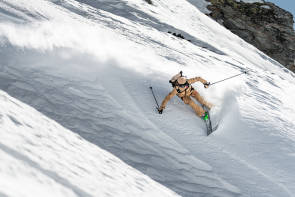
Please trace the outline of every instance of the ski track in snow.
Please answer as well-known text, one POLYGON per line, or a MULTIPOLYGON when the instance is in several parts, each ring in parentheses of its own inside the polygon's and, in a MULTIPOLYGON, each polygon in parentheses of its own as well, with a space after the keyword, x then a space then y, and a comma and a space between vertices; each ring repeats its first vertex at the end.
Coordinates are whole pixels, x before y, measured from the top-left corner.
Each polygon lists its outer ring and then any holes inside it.
MULTIPOLYGON (((162 0, 149 7, 144 1, 66 1, 40 1, 4 1, 0 3, 1 13, 0 34, 3 38, 0 53, 0 88, 22 101, 27 103, 85 139, 114 154, 127 163, 176 192, 185 197, 196 196, 291 196, 295 191, 294 167, 294 107, 292 97, 285 93, 294 92, 294 75, 280 65, 200 13, 191 5, 178 0, 173 2, 162 0), (221 116, 219 129, 209 137, 205 137, 205 125, 194 113, 177 98, 172 99, 161 116, 156 113, 154 101, 148 86, 153 86, 159 101, 170 91, 169 76, 181 70, 190 75, 198 74, 211 81, 215 81, 237 73, 245 69, 251 70, 249 75, 234 79, 204 90, 200 84, 195 85, 196 89, 210 101, 216 104, 217 118, 221 116), (181 40, 167 33, 167 30, 182 34, 193 42, 181 40), (65 37, 63 32, 69 32, 65 37)), ((18 121, 11 118, 12 122, 18 125, 18 121)))

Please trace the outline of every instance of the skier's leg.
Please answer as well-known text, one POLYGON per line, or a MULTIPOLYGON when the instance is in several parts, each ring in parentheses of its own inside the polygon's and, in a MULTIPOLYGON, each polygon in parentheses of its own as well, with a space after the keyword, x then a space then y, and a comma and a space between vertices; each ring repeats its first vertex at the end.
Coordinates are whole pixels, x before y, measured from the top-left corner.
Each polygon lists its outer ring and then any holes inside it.
POLYGON ((196 90, 194 90, 191 95, 193 97, 202 105, 206 106, 209 110, 211 109, 213 105, 210 103, 206 101, 205 100, 196 90))
POLYGON ((184 96, 182 100, 185 101, 183 102, 191 106, 194 110, 196 114, 200 117, 201 117, 203 116, 205 112, 203 108, 196 104, 190 97, 186 96, 185 98, 184 96))

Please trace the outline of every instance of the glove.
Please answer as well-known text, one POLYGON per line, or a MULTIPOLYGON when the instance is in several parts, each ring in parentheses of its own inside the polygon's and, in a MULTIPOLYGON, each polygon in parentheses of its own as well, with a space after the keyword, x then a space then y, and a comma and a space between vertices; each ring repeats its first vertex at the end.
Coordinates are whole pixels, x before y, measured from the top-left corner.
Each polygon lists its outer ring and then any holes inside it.
POLYGON ((210 84, 210 82, 206 82, 205 84, 204 82, 204 88, 208 88, 210 84))
POLYGON ((163 109, 162 108, 158 108, 159 115, 160 114, 164 113, 163 112, 163 109))

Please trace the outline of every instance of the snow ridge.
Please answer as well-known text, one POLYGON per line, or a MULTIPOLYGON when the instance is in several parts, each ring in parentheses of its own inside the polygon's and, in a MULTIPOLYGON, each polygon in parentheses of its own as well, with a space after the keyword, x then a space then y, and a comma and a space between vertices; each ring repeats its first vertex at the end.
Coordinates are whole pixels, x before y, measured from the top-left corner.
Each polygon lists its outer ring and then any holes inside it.
POLYGON ((148 177, 140 173, 109 153, 88 142, 72 132, 64 128, 55 122, 47 118, 35 110, 11 97, 2 91, 0 91, 0 104, 1 108, 0 117, 1 141, 0 146, 1 168, 0 191, 1 195, 6 196, 81 196, 89 197, 94 196, 163 196, 178 196, 152 180, 148 177))

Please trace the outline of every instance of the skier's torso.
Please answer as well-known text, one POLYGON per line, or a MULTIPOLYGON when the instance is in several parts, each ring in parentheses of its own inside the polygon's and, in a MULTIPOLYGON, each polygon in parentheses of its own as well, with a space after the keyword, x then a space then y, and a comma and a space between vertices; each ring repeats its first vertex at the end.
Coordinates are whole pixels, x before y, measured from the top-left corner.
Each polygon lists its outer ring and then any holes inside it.
POLYGON ((168 102, 172 97, 176 95, 179 97, 187 104, 191 101, 190 96, 196 97, 198 93, 195 91, 191 84, 195 83, 195 82, 199 81, 204 84, 205 84, 208 82, 200 77, 198 77, 187 79, 183 77, 181 77, 182 81, 179 81, 179 79, 177 79, 178 84, 173 84, 173 89, 165 98, 162 102, 161 107, 158 109, 163 110, 168 102))
POLYGON ((189 87, 182 91, 180 90, 182 89, 178 89, 177 85, 175 88, 177 92, 177 94, 176 95, 181 98, 186 96, 190 96, 192 93, 194 89, 192 87, 190 83, 189 86, 189 87))

